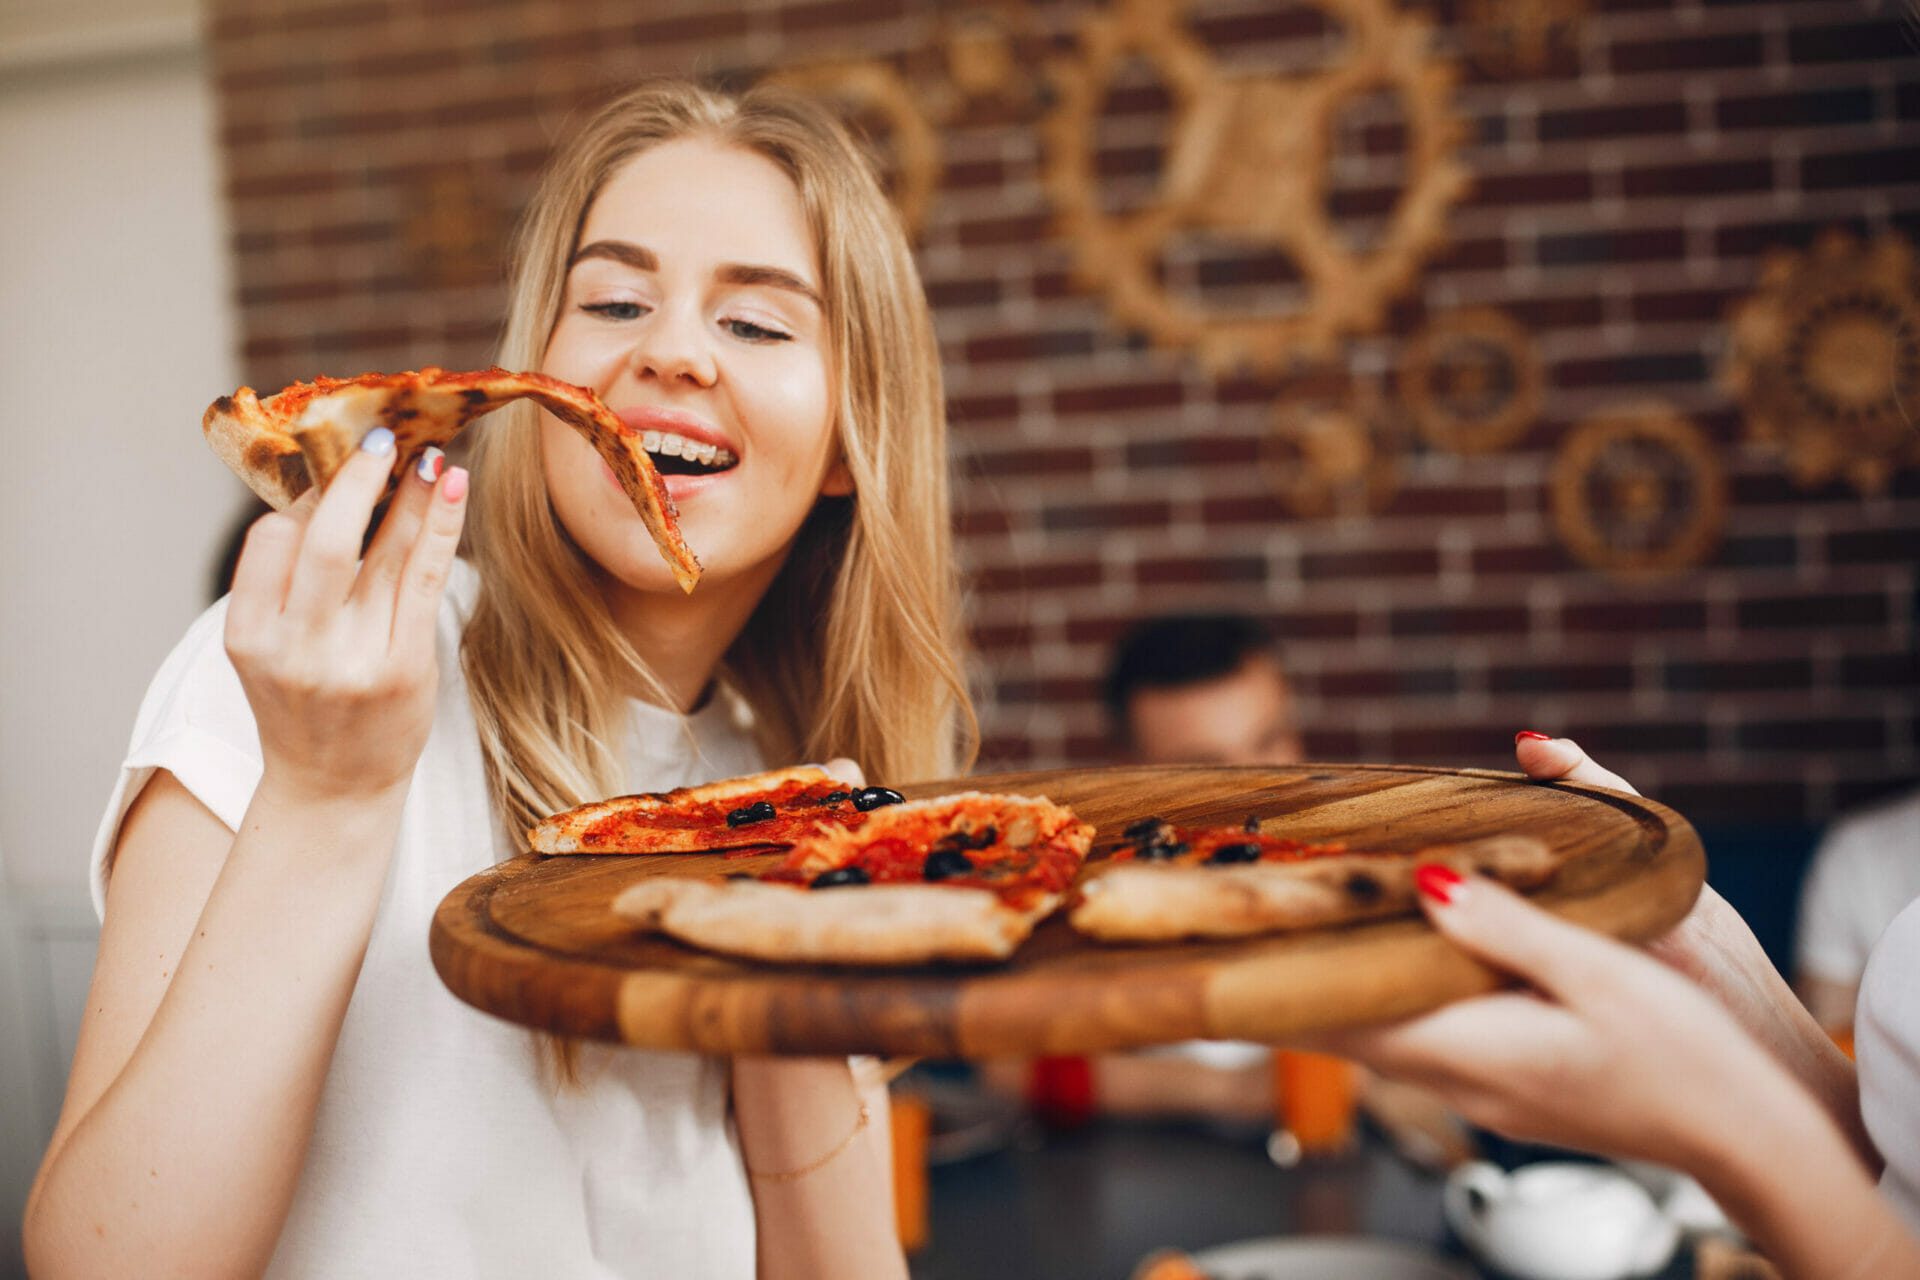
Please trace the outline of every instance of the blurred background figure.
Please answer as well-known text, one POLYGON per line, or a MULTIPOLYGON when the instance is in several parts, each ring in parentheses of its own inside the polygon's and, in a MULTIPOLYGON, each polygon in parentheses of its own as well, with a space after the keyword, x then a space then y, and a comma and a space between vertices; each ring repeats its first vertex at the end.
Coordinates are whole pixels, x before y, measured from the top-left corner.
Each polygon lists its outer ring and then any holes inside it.
POLYGON ((1869 951, 1893 918, 1920 894, 1920 787, 1886 801, 1838 818, 1819 842, 1804 885, 1794 952, 1794 986, 1819 1023, 1851 1052, 1855 1004, 1869 951))
POLYGON ((1268 632, 1251 617, 1233 614, 1168 615, 1139 624, 1117 645, 1105 686, 1105 700, 1121 747, 1129 758, 1144 763, 1204 763, 1283 766, 1300 762, 1305 754, 1291 689, 1268 632))

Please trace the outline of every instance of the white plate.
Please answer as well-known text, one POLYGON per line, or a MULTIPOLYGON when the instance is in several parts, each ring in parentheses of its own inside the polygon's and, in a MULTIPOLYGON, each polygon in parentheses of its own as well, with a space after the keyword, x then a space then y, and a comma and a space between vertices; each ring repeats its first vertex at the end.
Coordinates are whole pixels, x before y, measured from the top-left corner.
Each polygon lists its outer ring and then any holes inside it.
POLYGON ((1475 1280, 1475 1272, 1464 1263, 1419 1246, 1364 1238, 1314 1237, 1277 1237, 1248 1240, 1214 1247, 1193 1254, 1194 1262, 1214 1280, 1475 1280))

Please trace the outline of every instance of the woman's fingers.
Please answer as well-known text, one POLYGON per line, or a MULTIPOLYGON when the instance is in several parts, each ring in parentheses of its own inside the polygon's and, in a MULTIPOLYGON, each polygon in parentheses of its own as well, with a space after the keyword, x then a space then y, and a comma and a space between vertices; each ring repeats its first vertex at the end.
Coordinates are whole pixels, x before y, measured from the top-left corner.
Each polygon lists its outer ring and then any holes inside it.
POLYGON ((847 757, 836 757, 825 762, 821 767, 827 773, 838 781, 853 787, 865 786, 864 772, 856 762, 847 757))
POLYGON ((345 601, 353 585, 365 530, 392 468, 396 444, 391 430, 377 426, 364 437, 358 450, 341 466, 309 519, 287 595, 286 614, 315 625, 345 601))
POLYGON ((438 609, 457 551, 467 506, 468 472, 458 467, 447 470, 434 488, 421 521, 419 531, 406 560, 396 595, 390 638, 390 651, 404 661, 425 662, 432 658, 438 609))
POLYGON ((226 636, 229 649, 249 650, 279 616, 300 545, 302 524, 287 513, 271 512, 252 522, 233 573, 226 625, 226 636))
POLYGON ((1516 739, 1515 749, 1517 761, 1527 776, 1536 781, 1566 781, 1605 786, 1638 795, 1637 789, 1625 780, 1594 762, 1577 743, 1570 739, 1552 738, 1524 730, 1516 739))
POLYGON ((1334 1030, 1314 1036, 1312 1049, 1356 1060, 1388 1077, 1434 1088, 1450 1096, 1482 1088, 1489 1082, 1519 1083, 1519 1077, 1556 1058, 1579 1029, 1574 1015, 1534 996, 1507 992, 1461 1001, 1399 1023, 1334 1030))
POLYGON ((1651 963, 1624 945, 1558 918, 1493 881, 1480 877, 1461 877, 1446 868, 1430 864, 1421 868, 1422 904, 1435 928, 1460 948, 1499 969, 1519 977, 1568 1005, 1579 1005, 1606 989, 1636 964, 1651 963))
POLYGON ((444 452, 436 447, 428 447, 400 479, 384 519, 369 546, 352 589, 352 599, 379 610, 389 620, 408 557, 418 537, 444 465, 444 452))

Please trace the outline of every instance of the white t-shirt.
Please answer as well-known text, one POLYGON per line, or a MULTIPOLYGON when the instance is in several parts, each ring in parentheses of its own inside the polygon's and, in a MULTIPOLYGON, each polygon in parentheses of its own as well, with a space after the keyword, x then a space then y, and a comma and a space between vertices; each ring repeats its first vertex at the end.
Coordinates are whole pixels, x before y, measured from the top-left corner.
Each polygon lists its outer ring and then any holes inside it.
MULTIPOLYGON (((712 1058, 582 1045, 580 1089, 552 1086, 540 1072, 536 1035, 475 1010, 446 990, 428 960, 428 929, 436 905, 457 883, 515 852, 489 805, 479 744, 456 649, 479 587, 477 572, 459 563, 437 622, 440 683, 434 727, 415 771, 367 952, 334 1052, 298 1189, 267 1275, 278 1278, 407 1275, 411 1280, 546 1277, 747 1280, 755 1271, 755 1233, 751 1199, 729 1116, 726 1062, 712 1058)), ((149 688, 91 856, 94 905, 104 914, 107 861, 128 807, 156 768, 166 768, 231 829, 238 826, 261 774, 257 729, 222 642, 224 600, 196 620, 149 688)), ((635 701, 626 781, 631 790, 660 790, 755 770, 762 762, 732 699, 718 696, 690 719, 635 701)))
POLYGON ((1880 1187, 1912 1230, 1920 1233, 1920 901, 1903 910, 1881 935, 1865 970, 1856 1012, 1855 1043, 1862 1113, 1866 1128, 1886 1163, 1880 1187))
POLYGON ((1876 940, 1894 917, 1920 894, 1920 790, 1916 790, 1839 820, 1823 838, 1813 860, 1802 895, 1796 946, 1796 967, 1802 975, 1842 984, 1857 984, 1876 940))

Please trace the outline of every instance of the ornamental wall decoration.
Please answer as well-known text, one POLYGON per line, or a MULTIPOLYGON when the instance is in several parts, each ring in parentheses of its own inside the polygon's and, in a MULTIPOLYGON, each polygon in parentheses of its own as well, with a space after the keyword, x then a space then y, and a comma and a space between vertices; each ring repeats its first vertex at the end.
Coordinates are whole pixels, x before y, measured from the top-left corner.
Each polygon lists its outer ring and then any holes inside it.
POLYGON ((1429 445, 1461 453, 1491 453, 1517 443, 1540 415, 1545 385, 1544 369, 1532 337, 1522 325, 1506 313, 1490 308, 1473 308, 1434 315, 1404 351, 1398 377, 1399 398, 1415 429, 1429 445))
POLYGON ((1466 127, 1452 104, 1455 67, 1429 55, 1429 24, 1395 10, 1389 0, 1311 0, 1347 30, 1340 62, 1307 77, 1228 72, 1184 29, 1185 0, 1122 0, 1083 21, 1077 55, 1055 64, 1051 79, 1058 103, 1042 120, 1046 186, 1072 250, 1074 276, 1085 287, 1101 291, 1112 314, 1162 346, 1191 350, 1213 372, 1239 367, 1270 371, 1331 351, 1336 338, 1380 329, 1389 303, 1406 289, 1441 242, 1446 213, 1468 188, 1468 173, 1455 158, 1466 127), (1332 128, 1345 105, 1383 90, 1393 93, 1405 115, 1407 139, 1405 184, 1372 249, 1352 251, 1328 215, 1328 173, 1332 128), (1153 65, 1173 97, 1172 142, 1153 197, 1142 207, 1119 215, 1103 210, 1096 173, 1095 128, 1105 93, 1123 64, 1136 58, 1153 65), (1155 275, 1155 262, 1182 233, 1204 233, 1249 247, 1279 250, 1296 263, 1311 295, 1304 309, 1282 314, 1223 313, 1175 295, 1155 275))
POLYGON ((1577 560, 1616 579, 1631 581, 1667 576, 1703 563, 1719 543, 1727 509, 1727 482, 1718 449, 1696 424, 1661 402, 1651 402, 1603 411, 1581 422, 1565 437, 1552 463, 1550 494, 1553 525, 1563 545, 1577 560))
POLYGON ((1261 443, 1261 467, 1271 490, 1293 513, 1304 518, 1366 515, 1383 509, 1397 491, 1406 443, 1404 430, 1388 410, 1383 398, 1370 383, 1360 382, 1343 401, 1285 401, 1275 404, 1269 428, 1261 443))
POLYGON ((1540 76, 1551 68, 1556 52, 1571 50, 1587 6, 1584 0, 1464 0, 1460 16, 1473 61, 1487 74, 1498 77, 1540 76))
POLYGON ((910 239, 919 237, 943 168, 939 140, 933 124, 901 73, 885 61, 845 59, 820 62, 781 69, 768 74, 762 83, 788 88, 827 102, 854 124, 856 134, 872 141, 881 171, 892 175, 891 195, 910 239))
POLYGON ((1801 486, 1816 486, 1841 476, 1863 493, 1883 492, 1894 470, 1920 461, 1920 283, 1912 244, 1892 231, 1866 245, 1842 229, 1824 232, 1807 253, 1779 251, 1766 258, 1756 292, 1732 309, 1724 382, 1743 407, 1748 435, 1783 452, 1792 478, 1801 486))

